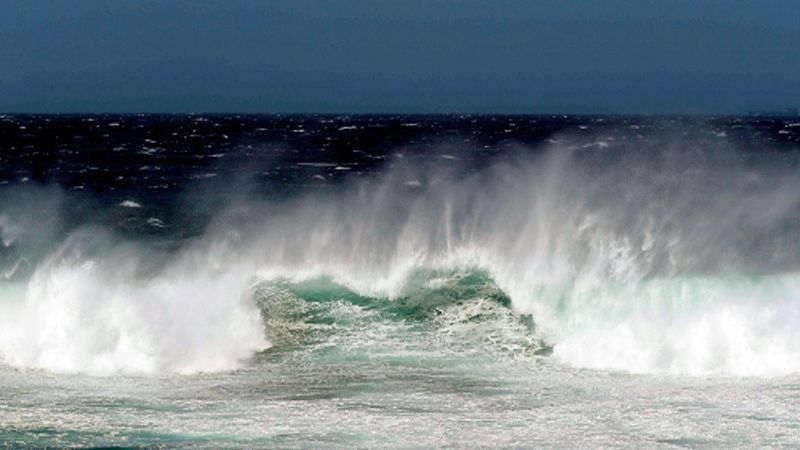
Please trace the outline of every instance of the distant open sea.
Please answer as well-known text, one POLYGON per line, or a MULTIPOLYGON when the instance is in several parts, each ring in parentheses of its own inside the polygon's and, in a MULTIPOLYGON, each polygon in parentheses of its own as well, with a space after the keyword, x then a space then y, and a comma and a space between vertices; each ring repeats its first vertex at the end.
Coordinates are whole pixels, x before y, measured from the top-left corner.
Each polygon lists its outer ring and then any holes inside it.
POLYGON ((800 448, 800 118, 709 116, 276 115, 0 115, 0 447, 295 448, 800 448))

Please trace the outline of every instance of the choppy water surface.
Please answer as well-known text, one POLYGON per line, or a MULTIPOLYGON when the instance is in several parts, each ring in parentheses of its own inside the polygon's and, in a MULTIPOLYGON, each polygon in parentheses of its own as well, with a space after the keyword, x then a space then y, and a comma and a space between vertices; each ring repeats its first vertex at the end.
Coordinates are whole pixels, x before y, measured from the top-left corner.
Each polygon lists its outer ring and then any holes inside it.
POLYGON ((800 172, 798 168, 798 119, 715 117, 381 116, 1 116, 0 121, 0 445, 42 447, 150 446, 177 447, 645 447, 736 448, 800 446, 800 172))

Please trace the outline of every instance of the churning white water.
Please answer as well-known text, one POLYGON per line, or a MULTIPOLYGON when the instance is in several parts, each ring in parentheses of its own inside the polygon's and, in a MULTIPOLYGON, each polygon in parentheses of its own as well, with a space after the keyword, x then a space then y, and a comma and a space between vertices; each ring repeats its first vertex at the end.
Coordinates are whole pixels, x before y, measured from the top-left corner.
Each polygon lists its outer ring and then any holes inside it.
MULTIPOLYGON (((16 204, 0 216, 4 245, 16 242, 19 259, 31 267, 30 275, 6 282, 0 310, 0 356, 8 365, 66 372, 113 373, 205 372, 238 368, 254 353, 270 347, 253 293, 258 284, 279 278, 299 281, 325 276, 363 296, 392 299, 402 294, 410 276, 418 270, 483 270, 511 300, 512 309, 531 316, 536 326, 530 331, 552 347, 552 357, 575 367, 657 373, 777 376, 800 371, 800 254, 797 241, 800 212, 800 174, 793 164, 782 164, 778 154, 766 154, 754 159, 728 149, 655 148, 618 148, 600 151, 591 143, 567 147, 556 144, 531 156, 511 156, 479 170, 467 170, 469 162, 447 159, 447 166, 398 162, 376 178, 282 202, 241 197, 212 222, 201 237, 182 243, 177 251, 166 254, 154 251, 146 242, 131 242, 88 225, 73 229, 64 236, 46 232, 51 245, 45 250, 35 235, 38 200, 57 205, 53 189, 25 193, 30 204, 16 204)), ((56 221, 69 204, 65 199, 40 221, 56 221)))

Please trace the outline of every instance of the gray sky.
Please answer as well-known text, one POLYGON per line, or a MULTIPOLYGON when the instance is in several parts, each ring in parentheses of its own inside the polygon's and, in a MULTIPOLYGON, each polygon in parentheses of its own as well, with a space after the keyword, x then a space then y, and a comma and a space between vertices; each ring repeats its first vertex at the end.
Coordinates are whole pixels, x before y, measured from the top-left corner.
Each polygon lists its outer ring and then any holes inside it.
POLYGON ((420 1, 342 0, 228 1, 0 0, 0 112, 435 112, 740 113, 752 109, 776 109, 800 104, 800 0, 718 1, 686 0, 420 1))

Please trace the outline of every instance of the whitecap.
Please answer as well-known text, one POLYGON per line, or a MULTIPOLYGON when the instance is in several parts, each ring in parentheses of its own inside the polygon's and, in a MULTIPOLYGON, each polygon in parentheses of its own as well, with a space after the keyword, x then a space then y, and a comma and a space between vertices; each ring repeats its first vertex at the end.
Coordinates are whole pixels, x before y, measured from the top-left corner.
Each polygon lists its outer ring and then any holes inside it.
POLYGON ((119 206, 120 206, 128 208, 141 208, 141 204, 133 200, 125 200, 121 202, 120 201, 119 206))

